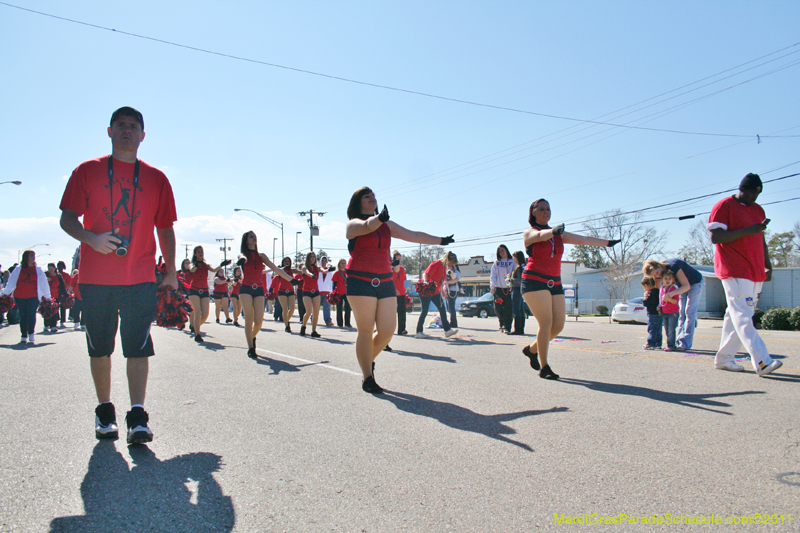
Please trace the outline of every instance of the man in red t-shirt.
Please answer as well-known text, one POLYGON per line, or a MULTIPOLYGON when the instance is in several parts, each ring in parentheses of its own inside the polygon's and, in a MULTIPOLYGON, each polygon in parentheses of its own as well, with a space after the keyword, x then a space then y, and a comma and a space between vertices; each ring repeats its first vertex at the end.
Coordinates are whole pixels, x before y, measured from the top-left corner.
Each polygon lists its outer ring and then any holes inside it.
POLYGON ((781 367, 782 363, 771 358, 766 346, 754 326, 752 319, 763 283, 770 280, 772 268, 763 232, 769 222, 762 208, 755 202, 762 189, 762 182, 758 175, 750 173, 743 178, 737 194, 717 202, 711 212, 708 225, 712 241, 716 246, 714 261, 715 272, 722 282, 727 301, 720 346, 715 358, 715 368, 730 371, 742 371, 743 367, 734 362, 734 357, 742 345, 750 355, 752 365, 759 376, 764 376, 781 367))
POLYGON ((174 224, 177 218, 171 184, 162 172, 137 158, 138 148, 145 136, 142 113, 130 107, 123 107, 113 112, 107 133, 112 143, 112 154, 84 162, 73 171, 61 201, 61 226, 68 234, 81 242, 80 284, 91 370, 99 403, 95 411, 97 438, 117 438, 118 431, 114 406, 111 402, 111 360, 119 317, 123 354, 126 359, 131 406, 126 417, 129 445, 151 442, 153 434, 148 425, 149 418, 144 406, 150 358, 155 353, 149 329, 156 313, 155 231, 167 269, 162 284, 177 289, 174 224))

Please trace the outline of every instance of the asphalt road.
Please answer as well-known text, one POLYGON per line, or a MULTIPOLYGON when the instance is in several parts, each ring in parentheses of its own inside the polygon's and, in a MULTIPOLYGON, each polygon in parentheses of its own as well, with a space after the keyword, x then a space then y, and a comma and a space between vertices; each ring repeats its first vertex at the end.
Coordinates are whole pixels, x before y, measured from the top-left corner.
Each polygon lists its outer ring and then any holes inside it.
MULTIPOLYGON (((156 439, 148 446, 127 447, 124 441, 96 441, 93 429, 95 400, 82 333, 70 330, 39 335, 35 347, 20 349, 18 326, 0 328, 0 428, 0 531, 328 532, 593 531, 800 531, 800 332, 763 332, 771 353, 783 357, 784 367, 768 378, 714 370, 712 362, 722 322, 702 321, 690 354, 642 351, 646 326, 609 324, 605 318, 571 318, 551 349, 551 365, 561 381, 541 380, 520 352, 524 339, 499 334, 496 319, 461 318, 459 336, 446 341, 439 329, 429 339, 393 338, 394 353, 380 354, 375 375, 387 394, 375 396, 362 392, 354 350, 355 330, 320 328, 323 339, 300 338, 269 319, 259 336, 259 361, 247 359, 243 331, 228 325, 206 324, 207 342, 199 347, 186 332, 153 328, 157 355, 152 359, 147 405, 156 439), (592 521, 637 516, 674 521, 683 515, 684 525, 601 524, 590 527, 555 523, 559 518, 592 521), (741 526, 724 524, 757 513, 777 515, 778 525, 741 526), (700 527, 685 523, 701 515, 724 523, 700 527)), ((113 395, 121 430, 128 401, 123 358, 115 353, 113 395)))

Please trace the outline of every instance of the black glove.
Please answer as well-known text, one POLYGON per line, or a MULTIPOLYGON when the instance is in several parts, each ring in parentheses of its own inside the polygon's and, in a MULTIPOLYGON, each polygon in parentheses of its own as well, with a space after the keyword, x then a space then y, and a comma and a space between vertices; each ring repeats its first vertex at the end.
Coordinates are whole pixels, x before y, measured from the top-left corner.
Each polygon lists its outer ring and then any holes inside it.
POLYGON ((240 268, 244 266, 246 262, 246 259, 243 257, 239 259, 236 264, 240 267, 240 268))
POLYGON ((328 272, 332 272, 336 270, 337 269, 333 266, 329 266, 328 271, 328 272))
POLYGON ((219 266, 222 267, 224 267, 231 264, 232 260, 228 259, 223 261, 222 261, 219 266))
POLYGON ((192 264, 194 267, 198 267, 200 263, 200 262, 195 259, 192 259, 192 264))
POLYGON ((269 294, 273 294, 274 292, 274 291, 271 287, 268 291, 269 294))
POLYGON ((310 277, 311 277, 311 278, 316 280, 317 278, 317 276, 316 275, 312 273, 310 277))
POLYGON ((385 203, 383 209, 378 216, 379 220, 383 223, 387 222, 390 218, 387 206, 386 207, 385 203))
POLYGON ((395 259, 395 260, 392 261, 391 264, 392 267, 400 265, 400 261, 395 259))
POLYGON ((441 238, 441 246, 445 246, 455 242, 454 238, 453 240, 453 235, 451 234, 450 236, 444 237, 441 238))
POLYGON ((621 242, 621 240, 620 239, 610 240, 609 238, 608 242, 607 247, 612 247, 621 242))
POLYGON ((300 281, 294 278, 293 277, 290 283, 294 286, 296 286, 300 284, 300 281))
POLYGON ((563 223, 558 225, 553 228, 553 235, 556 236, 561 235, 564 233, 565 229, 565 225, 563 223))

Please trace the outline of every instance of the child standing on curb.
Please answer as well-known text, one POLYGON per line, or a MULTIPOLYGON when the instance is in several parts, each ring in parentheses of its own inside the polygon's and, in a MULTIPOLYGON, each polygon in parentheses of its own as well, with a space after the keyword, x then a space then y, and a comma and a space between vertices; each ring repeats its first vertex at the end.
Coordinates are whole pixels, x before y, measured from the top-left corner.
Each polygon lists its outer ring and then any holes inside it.
POLYGON ((679 305, 677 300, 668 295, 677 289, 674 273, 669 270, 665 270, 662 276, 662 286, 659 290, 660 303, 662 319, 664 330, 667 340, 667 346, 663 351, 676 351, 676 334, 679 315, 679 305))
POLYGON ((660 349, 662 345, 662 319, 659 313, 659 290, 657 287, 657 281, 651 276, 645 276, 642 280, 641 284, 645 291, 643 303, 647 310, 648 322, 647 332, 648 330, 647 342, 642 349, 649 350, 660 349))

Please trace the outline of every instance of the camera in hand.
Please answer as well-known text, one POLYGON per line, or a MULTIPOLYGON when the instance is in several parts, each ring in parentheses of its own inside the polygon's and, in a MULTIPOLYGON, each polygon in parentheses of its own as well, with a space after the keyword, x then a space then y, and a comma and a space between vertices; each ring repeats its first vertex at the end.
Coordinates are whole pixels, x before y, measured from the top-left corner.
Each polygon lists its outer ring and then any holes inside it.
POLYGON ((113 243, 117 248, 115 252, 117 256, 125 256, 128 252, 128 248, 130 244, 129 239, 119 234, 115 234, 112 236, 120 241, 119 243, 113 243))

